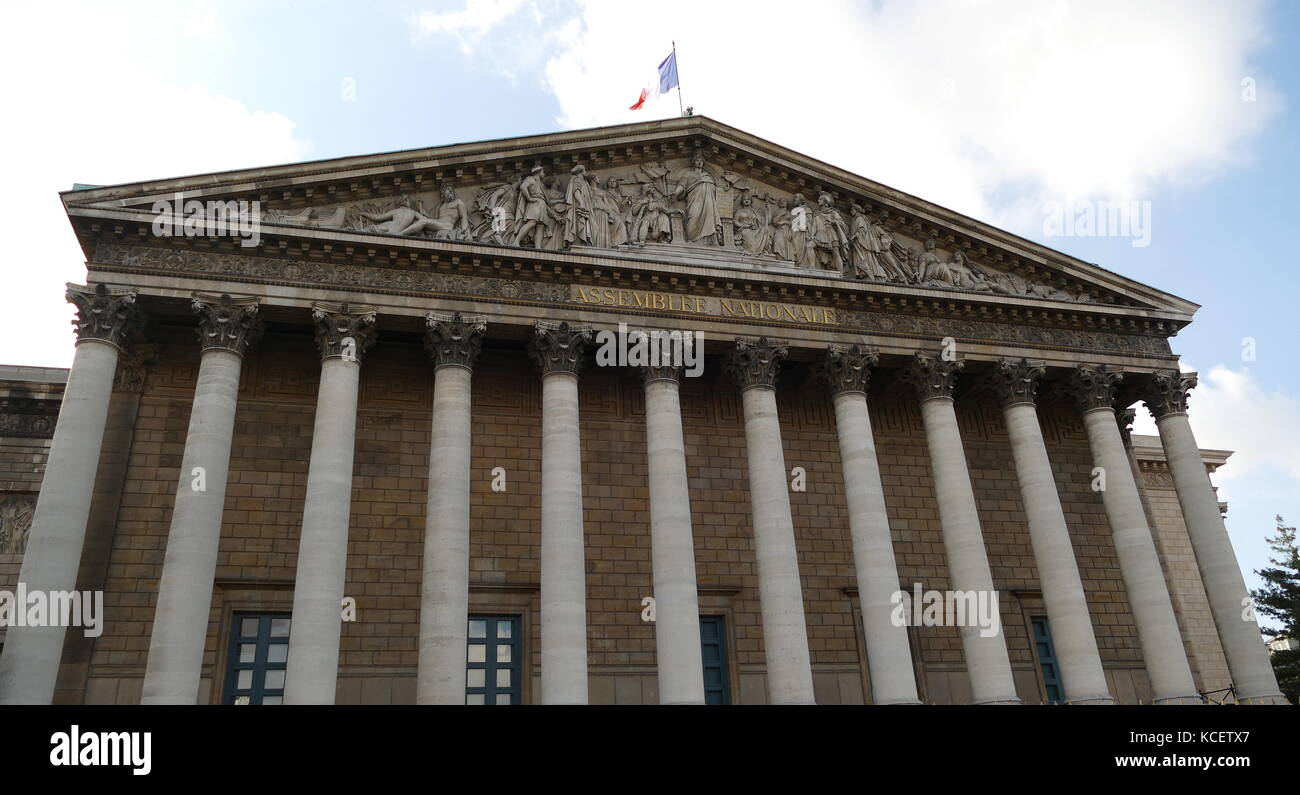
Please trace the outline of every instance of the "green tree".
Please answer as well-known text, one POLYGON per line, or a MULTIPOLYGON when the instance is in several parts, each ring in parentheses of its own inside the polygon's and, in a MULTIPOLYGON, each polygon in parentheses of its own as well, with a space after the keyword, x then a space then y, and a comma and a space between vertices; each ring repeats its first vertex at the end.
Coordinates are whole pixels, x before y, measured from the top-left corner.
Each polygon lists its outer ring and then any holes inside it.
MULTIPOLYGON (((1281 628, 1264 627, 1264 631, 1272 635, 1300 640, 1300 552, 1297 548, 1297 528, 1286 526, 1281 516, 1277 516, 1276 536, 1267 539, 1277 556, 1269 558, 1273 566, 1255 571, 1265 582, 1264 587, 1251 592, 1257 612, 1275 619, 1281 623, 1281 628)), ((1292 704, 1300 703, 1300 648, 1273 652, 1271 660, 1281 690, 1292 704)))

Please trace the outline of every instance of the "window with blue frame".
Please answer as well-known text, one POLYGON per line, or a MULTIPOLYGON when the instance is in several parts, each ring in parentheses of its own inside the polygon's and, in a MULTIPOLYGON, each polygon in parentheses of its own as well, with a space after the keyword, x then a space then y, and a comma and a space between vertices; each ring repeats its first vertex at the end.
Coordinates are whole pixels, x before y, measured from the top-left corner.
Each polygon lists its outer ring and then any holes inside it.
POLYGON ((705 703, 709 705, 725 705, 730 703, 730 693, 727 666, 727 653, 724 616, 700 616, 701 645, 705 693, 705 703))
POLYGON ((521 672, 522 668, 519 620, 517 616, 472 616, 468 619, 467 648, 466 689, 465 703, 472 705, 510 705, 520 703, 522 691, 521 672))
POLYGON ((1043 616, 1031 617, 1031 623, 1034 643, 1041 668, 1046 692, 1047 702, 1054 704, 1063 702, 1063 688, 1047 617, 1043 616))
POLYGON ((233 619, 224 692, 222 703, 235 705, 282 704, 285 684, 290 626, 290 615, 281 613, 267 614, 236 613, 233 619))

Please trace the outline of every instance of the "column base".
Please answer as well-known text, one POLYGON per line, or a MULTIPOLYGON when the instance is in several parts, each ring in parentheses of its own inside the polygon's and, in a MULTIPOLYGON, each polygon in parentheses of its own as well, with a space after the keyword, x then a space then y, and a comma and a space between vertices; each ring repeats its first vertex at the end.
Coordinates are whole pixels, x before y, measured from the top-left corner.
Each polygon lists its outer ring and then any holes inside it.
POLYGON ((1257 695, 1237 695, 1237 703, 1241 705, 1290 705, 1290 702, 1279 691, 1278 693, 1257 695))
POLYGON ((972 702, 973 705, 981 706, 992 705, 1022 705, 1023 701, 1018 697, 1007 697, 1003 698, 998 698, 982 701, 972 702))
POLYGON ((918 699, 906 699, 902 700, 898 700, 881 702, 872 702, 871 706, 924 706, 924 702, 918 699))
POLYGON ((1184 695, 1163 697, 1154 699, 1152 703, 1159 705, 1202 705, 1206 702, 1198 693, 1191 695, 1184 695))
POLYGON ((1102 695, 1086 696, 1073 699, 1069 699, 1064 702, 1067 705, 1112 705, 1116 703, 1114 698, 1107 693, 1102 695))

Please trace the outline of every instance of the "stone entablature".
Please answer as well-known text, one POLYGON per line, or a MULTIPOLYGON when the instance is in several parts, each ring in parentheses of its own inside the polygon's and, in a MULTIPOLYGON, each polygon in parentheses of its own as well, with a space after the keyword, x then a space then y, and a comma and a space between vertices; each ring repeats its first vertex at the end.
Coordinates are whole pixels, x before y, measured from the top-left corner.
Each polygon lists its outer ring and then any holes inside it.
POLYGON ((485 302, 500 306, 537 306, 604 314, 608 317, 638 315, 667 321, 729 321, 747 326, 817 328, 855 337, 839 340, 850 344, 860 335, 899 340, 902 347, 915 347, 911 340, 954 340, 999 345, 1010 343, 1032 349, 1089 352, 1151 360, 1150 368, 1168 367, 1173 359, 1167 338, 1176 324, 1158 317, 1139 319, 1118 313, 1119 308, 1078 309, 1067 313, 1035 306, 966 305, 911 296, 870 294, 866 286, 784 283, 767 274, 739 275, 683 266, 642 267, 634 263, 599 262, 585 257, 559 265, 509 268, 497 261, 459 262, 456 272, 424 266, 389 267, 186 250, 174 240, 171 247, 100 243, 89 268, 120 284, 127 274, 198 277, 228 284, 316 287, 340 297, 355 292, 485 302), (504 273, 508 276, 484 276, 476 273, 504 273), (663 296, 662 310, 652 297, 663 296))

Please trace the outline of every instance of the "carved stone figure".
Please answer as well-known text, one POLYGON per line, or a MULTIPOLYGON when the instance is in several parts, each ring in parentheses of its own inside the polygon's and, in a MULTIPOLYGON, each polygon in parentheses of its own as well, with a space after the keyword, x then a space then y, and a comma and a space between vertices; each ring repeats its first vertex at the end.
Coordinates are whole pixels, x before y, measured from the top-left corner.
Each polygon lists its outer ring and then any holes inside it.
POLYGON ((811 237, 813 221, 813 210, 807 205, 804 195, 796 193, 794 197, 791 208, 791 224, 790 247, 793 260, 798 267, 816 267, 816 258, 811 237))
POLYGON ((819 195, 817 211, 813 214, 810 242, 815 259, 813 265, 824 269, 842 272, 848 259, 848 231, 842 216, 835 207, 833 197, 828 193, 824 192, 819 195))
POLYGON ((508 182, 491 184, 481 189, 474 200, 474 212, 481 216, 482 220, 472 230, 472 236, 479 241, 508 245, 512 242, 515 225, 515 214, 522 175, 517 175, 508 182))
POLYGON ((771 247, 771 229, 765 220, 753 209, 753 197, 746 193, 741 200, 741 206, 732 217, 737 247, 752 255, 762 255, 767 253, 771 247))
POLYGON ((564 223, 567 211, 566 195, 557 176, 553 175, 544 175, 542 182, 547 203, 551 211, 545 222, 547 228, 546 249, 559 250, 565 247, 564 233, 566 228, 564 223))
POLYGON ((605 245, 615 247, 626 244, 631 239, 627 214, 629 209, 630 199, 622 194, 622 181, 618 178, 612 177, 608 179, 605 189, 595 192, 593 198, 598 227, 603 227, 607 239, 605 245))
POLYGON ((24 553, 29 532, 34 514, 36 502, 36 495, 24 494, 14 494, 0 498, 0 553, 24 553))
POLYGON ((691 167, 680 170, 673 175, 673 182, 677 185, 672 197, 682 200, 685 204, 685 237, 688 242, 710 241, 715 245, 722 245, 723 239, 721 218, 717 205, 717 184, 710 172, 704 166, 704 157, 697 153, 693 158, 691 167))
POLYGON ((520 183, 515 213, 516 227, 512 243, 516 246, 522 246, 525 240, 530 241, 534 248, 543 248, 546 243, 546 234, 549 229, 552 215, 543 181, 544 171, 541 166, 535 166, 529 175, 520 183))
POLYGON ((791 227, 793 218, 788 200, 783 198, 778 200, 776 211, 771 218, 770 223, 772 242, 772 253, 779 259, 790 261, 795 260, 791 227))
POLYGON ((942 286, 955 286, 950 284, 949 274, 937 252, 937 243, 933 238, 925 240, 924 250, 917 260, 917 279, 919 283, 935 283, 942 286))
POLYGON ((565 195, 566 209, 563 218, 563 239, 566 247, 576 244, 585 245, 594 245, 593 228, 593 198, 591 186, 587 179, 585 166, 578 164, 571 169, 572 176, 569 181, 565 195))
POLYGON ((377 224, 375 231, 385 234, 406 235, 414 234, 416 230, 422 229, 424 224, 434 220, 413 208, 410 196, 402 195, 397 199, 396 206, 385 212, 361 212, 362 217, 377 224))
POLYGON ((669 209, 655 185, 651 183, 644 186, 644 194, 633 210, 633 240, 638 243, 666 243, 672 241, 671 212, 681 212, 669 209))
POLYGON ((914 277, 902 260, 899 255, 905 256, 906 249, 897 243, 882 221, 877 221, 872 225, 871 233, 876 242, 877 260, 885 273, 888 280, 905 284, 914 281, 914 277))

